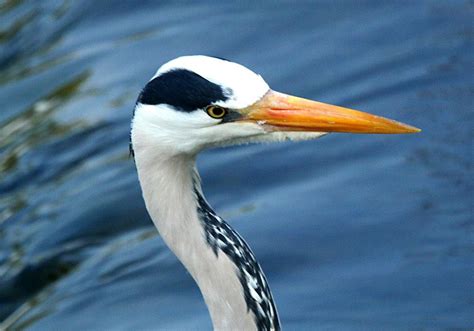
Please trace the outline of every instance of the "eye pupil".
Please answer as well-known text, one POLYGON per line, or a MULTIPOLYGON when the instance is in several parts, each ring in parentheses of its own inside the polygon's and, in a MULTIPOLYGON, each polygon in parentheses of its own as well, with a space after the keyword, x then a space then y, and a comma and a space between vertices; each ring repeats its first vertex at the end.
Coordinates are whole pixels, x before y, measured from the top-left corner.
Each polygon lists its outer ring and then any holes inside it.
POLYGON ((226 114, 226 110, 224 108, 217 106, 208 106, 206 109, 208 115, 214 118, 221 118, 226 114))

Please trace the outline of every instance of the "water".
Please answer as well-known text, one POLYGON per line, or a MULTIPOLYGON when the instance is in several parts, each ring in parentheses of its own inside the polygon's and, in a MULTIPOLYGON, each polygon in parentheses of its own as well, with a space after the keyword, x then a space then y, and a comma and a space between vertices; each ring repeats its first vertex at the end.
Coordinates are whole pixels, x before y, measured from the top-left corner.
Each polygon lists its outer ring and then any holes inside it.
POLYGON ((260 73, 275 90, 376 113, 423 128, 421 135, 381 136, 336 134, 311 142, 247 146, 207 151, 198 160, 205 192, 212 205, 243 235, 255 252, 269 279, 285 330, 391 330, 471 329, 474 325, 472 186, 473 27, 474 9, 472 1, 362 2, 335 1, 238 4, 153 2, 35 1, 12 0, 0 3, 0 321, 11 330, 208 330, 211 326, 206 308, 192 279, 164 245, 147 216, 141 197, 133 162, 128 156, 129 123, 137 92, 163 62, 183 54, 210 54, 232 59, 260 73))

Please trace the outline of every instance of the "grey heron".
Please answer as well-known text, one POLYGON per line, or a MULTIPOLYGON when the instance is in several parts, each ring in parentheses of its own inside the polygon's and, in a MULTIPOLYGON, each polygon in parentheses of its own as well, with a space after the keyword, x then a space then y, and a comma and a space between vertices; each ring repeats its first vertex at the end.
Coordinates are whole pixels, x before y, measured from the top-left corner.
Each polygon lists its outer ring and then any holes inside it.
POLYGON ((280 330, 280 323, 276 307, 265 276, 249 246, 223 219, 216 214, 205 199, 201 189, 200 180, 195 164, 196 155, 205 148, 253 142, 314 139, 330 132, 371 133, 415 133, 420 129, 394 121, 366 113, 288 95, 271 90, 263 78, 242 65, 219 58, 196 55, 179 57, 162 65, 140 93, 135 108, 132 123, 130 148, 134 156, 139 179, 146 208, 162 238, 196 281, 210 313, 214 330, 280 330))

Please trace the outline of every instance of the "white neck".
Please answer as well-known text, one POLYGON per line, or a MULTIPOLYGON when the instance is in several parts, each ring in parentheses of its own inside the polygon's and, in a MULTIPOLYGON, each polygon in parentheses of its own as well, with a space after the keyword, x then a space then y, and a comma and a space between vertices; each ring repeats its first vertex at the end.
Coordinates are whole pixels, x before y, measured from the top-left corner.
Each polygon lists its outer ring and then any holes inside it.
MULTIPOLYGON (((193 182, 199 180, 194 168, 194 156, 180 155, 169 156, 159 153, 152 142, 146 141, 146 137, 132 131, 132 138, 135 154, 135 159, 140 182, 146 206, 151 217, 162 238, 194 278, 200 289, 209 310, 215 330, 257 330, 257 322, 254 314, 249 308, 243 293, 243 289, 237 267, 228 256, 221 251, 216 254, 206 240, 206 234, 198 210, 197 196, 194 190, 193 182)), ((272 312, 274 312, 276 323, 278 321, 269 290, 264 299, 270 300, 272 312)))

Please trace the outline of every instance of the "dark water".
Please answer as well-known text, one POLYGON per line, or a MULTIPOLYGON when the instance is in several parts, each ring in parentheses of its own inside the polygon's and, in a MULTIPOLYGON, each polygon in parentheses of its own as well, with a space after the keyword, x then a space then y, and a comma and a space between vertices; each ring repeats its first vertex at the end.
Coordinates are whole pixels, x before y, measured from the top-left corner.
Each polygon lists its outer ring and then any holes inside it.
POLYGON ((263 75, 275 90, 376 113, 423 128, 421 135, 383 136, 334 134, 317 141, 240 147, 208 151, 198 159, 208 200, 250 243, 265 270, 279 308, 283 326, 288 330, 404 330, 471 329, 474 325, 473 215, 472 204, 474 2, 470 1, 297 1, 253 5, 211 3, 179 5, 169 1, 0 1, 0 317, 1 327, 13 330, 164 330, 211 329, 210 320, 196 285, 159 238, 144 209, 132 160, 128 158, 129 122, 137 92, 163 62, 185 53, 223 56, 246 65, 263 75))

